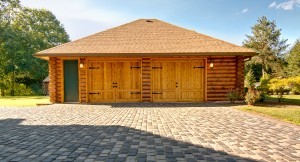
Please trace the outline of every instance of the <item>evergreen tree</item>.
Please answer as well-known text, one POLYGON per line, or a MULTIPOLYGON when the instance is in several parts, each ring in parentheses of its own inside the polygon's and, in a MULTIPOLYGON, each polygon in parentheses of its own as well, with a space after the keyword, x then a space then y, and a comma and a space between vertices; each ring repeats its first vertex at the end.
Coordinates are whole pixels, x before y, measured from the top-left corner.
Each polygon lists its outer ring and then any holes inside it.
POLYGON ((289 52, 288 51, 287 62, 288 64, 286 70, 285 70, 288 75, 289 76, 293 77, 296 76, 300 76, 300 40, 297 40, 296 42, 289 52))
POLYGON ((265 73, 272 74, 277 74, 281 75, 283 67, 282 64, 282 57, 283 53, 286 49, 288 47, 287 43, 286 45, 287 39, 282 39, 280 38, 281 34, 281 29, 277 29, 277 27, 275 21, 271 21, 267 19, 268 18, 264 16, 260 18, 259 18, 257 22, 258 23, 251 27, 252 29, 252 35, 246 35, 247 38, 243 43, 244 46, 252 49, 258 53, 259 55, 254 58, 257 61, 261 64, 262 68, 262 75, 267 74, 265 73))

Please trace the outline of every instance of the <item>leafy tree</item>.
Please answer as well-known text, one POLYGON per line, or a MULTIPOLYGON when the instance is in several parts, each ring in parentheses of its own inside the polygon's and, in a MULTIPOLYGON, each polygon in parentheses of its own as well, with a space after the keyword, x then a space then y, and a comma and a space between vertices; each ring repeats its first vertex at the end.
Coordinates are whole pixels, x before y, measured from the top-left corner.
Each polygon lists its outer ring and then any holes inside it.
POLYGON ((9 37, 13 38, 14 35, 12 31, 11 24, 12 21, 17 13, 19 12, 20 8, 20 4, 19 0, 1 0, 0 3, 0 85, 1 95, 4 95, 4 90, 8 88, 8 86, 10 79, 7 75, 7 68, 8 64, 7 59, 7 51, 5 48, 6 38, 9 37))
POLYGON ((288 53, 287 60, 287 65, 288 63, 286 70, 285 70, 289 77, 290 76, 300 76, 300 40, 297 40, 293 47, 291 49, 288 53))
POLYGON ((251 48, 256 51, 259 55, 255 57, 257 57, 257 62, 261 63, 262 69, 262 75, 267 74, 265 73, 272 74, 272 73, 281 74, 282 72, 282 58, 281 56, 288 46, 286 43, 288 39, 282 39, 280 38, 281 34, 281 29, 277 29, 277 27, 275 21, 271 21, 266 18, 268 17, 262 16, 264 17, 259 18, 257 22, 258 23, 251 27, 252 29, 252 35, 246 35, 247 39, 242 43, 246 47, 251 48))
POLYGON ((48 68, 47 61, 41 60, 31 55, 41 50, 49 48, 69 41, 69 37, 60 23, 51 12, 43 9, 32 9, 20 6, 19 1, 17 0, 6 0, 4 4, 2 1, 0 6, 7 6, 1 10, 1 30, 3 31, 0 37, 1 44, 0 45, 0 61, 1 59, 0 68, 0 76, 2 80, 0 84, 2 91, 7 88, 11 88, 11 95, 14 95, 15 82, 18 84, 23 84, 27 87, 29 87, 36 92, 41 91, 41 82, 48 74, 48 68), (6 8, 11 8, 10 10, 6 8))

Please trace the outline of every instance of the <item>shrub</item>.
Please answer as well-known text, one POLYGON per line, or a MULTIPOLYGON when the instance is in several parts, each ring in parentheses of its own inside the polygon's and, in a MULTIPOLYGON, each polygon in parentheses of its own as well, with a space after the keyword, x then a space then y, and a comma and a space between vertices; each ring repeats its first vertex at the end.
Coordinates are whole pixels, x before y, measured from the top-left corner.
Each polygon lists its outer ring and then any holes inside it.
POLYGON ((291 90, 290 86, 290 82, 289 79, 284 78, 280 79, 276 78, 272 78, 274 79, 271 79, 268 85, 269 85, 269 89, 276 93, 278 97, 278 102, 282 102, 283 96, 283 94, 290 91, 291 90))
POLYGON ((251 69, 246 75, 245 78, 245 86, 246 86, 248 90, 245 96, 245 101, 248 105, 252 105, 256 103, 259 100, 260 96, 260 92, 256 90, 255 90, 254 86, 255 80, 255 78, 251 69))
POLYGON ((293 92, 297 94, 298 93, 300 93, 300 76, 296 76, 298 77, 294 77, 288 78, 288 81, 290 85, 293 92))
POLYGON ((268 84, 270 80, 270 76, 267 74, 264 75, 264 76, 260 78, 260 84, 257 88, 258 91, 260 91, 260 97, 259 102, 264 102, 267 94, 270 93, 269 89, 269 85, 268 84))
POLYGON ((248 91, 245 96, 245 102, 249 105, 254 105, 258 100, 259 102, 260 98, 261 93, 259 91, 255 90, 250 90, 252 91, 248 91))
POLYGON ((254 83, 256 82, 255 78, 253 74, 253 71, 250 69, 248 73, 246 74, 244 84, 245 82, 245 87, 249 88, 247 89, 249 90, 254 89, 254 83))
POLYGON ((242 98, 243 95, 242 94, 239 89, 230 89, 228 93, 226 94, 226 98, 232 103, 233 103, 238 100, 242 98))

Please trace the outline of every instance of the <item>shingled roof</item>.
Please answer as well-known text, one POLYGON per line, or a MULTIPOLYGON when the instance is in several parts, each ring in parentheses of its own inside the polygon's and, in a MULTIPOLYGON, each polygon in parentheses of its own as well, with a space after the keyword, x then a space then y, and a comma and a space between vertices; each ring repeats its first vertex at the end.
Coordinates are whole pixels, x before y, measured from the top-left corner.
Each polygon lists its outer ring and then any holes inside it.
POLYGON ((253 50, 238 46, 212 37, 189 30, 155 19, 140 19, 102 32, 101 32, 67 43, 42 51, 34 55, 38 57, 61 56, 142 56, 165 55, 237 55, 252 56, 256 54, 253 50))

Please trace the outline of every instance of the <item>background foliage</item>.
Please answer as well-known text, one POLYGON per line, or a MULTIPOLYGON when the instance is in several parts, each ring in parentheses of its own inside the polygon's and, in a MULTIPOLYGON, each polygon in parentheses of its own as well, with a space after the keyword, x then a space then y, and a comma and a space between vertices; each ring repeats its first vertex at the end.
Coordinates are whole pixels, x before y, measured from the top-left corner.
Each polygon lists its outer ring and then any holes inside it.
MULTIPOLYGON (((246 63, 245 68, 245 87, 260 91, 260 101, 264 101, 265 95, 273 93, 278 95, 278 101, 281 102, 284 94, 290 94, 288 93, 296 94, 300 94, 300 42, 298 39, 293 46, 289 50, 288 47, 287 40, 282 38, 281 37, 281 29, 278 29, 275 21, 271 21, 267 19, 267 17, 263 16, 257 20, 257 24, 251 27, 252 31, 252 35, 245 35, 247 37, 243 43, 244 46, 252 49, 258 53, 258 55, 251 58, 251 60, 246 63), (254 81, 259 82, 258 87, 254 87, 254 81)), ((246 101, 255 98, 255 94, 247 93, 245 97, 246 101)))
POLYGON ((41 87, 42 81, 48 74, 48 62, 34 57, 33 54, 37 52, 69 41, 69 37, 61 23, 56 18, 50 11, 43 9, 33 9, 21 6, 19 0, 2 0, 0 3, 0 85, 1 95, 26 95, 41 94, 42 92, 41 87))

